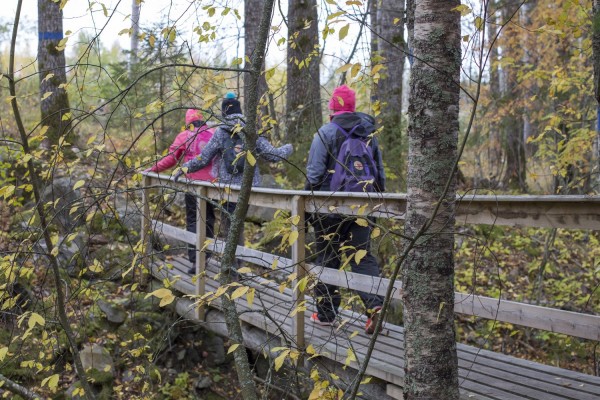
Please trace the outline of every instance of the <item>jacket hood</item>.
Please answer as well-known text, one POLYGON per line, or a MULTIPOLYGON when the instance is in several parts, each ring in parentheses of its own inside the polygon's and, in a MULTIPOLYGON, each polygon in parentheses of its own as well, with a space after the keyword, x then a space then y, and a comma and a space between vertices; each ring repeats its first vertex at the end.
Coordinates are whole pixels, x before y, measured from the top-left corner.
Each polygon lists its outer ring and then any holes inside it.
POLYGON ((240 125, 242 128, 245 127, 244 115, 242 114, 232 114, 223 117, 221 127, 226 130, 230 132, 232 132, 234 129, 236 125, 240 125))
POLYGON ((357 125, 361 125, 353 132, 358 136, 363 137, 367 137, 375 131, 375 121, 373 117, 367 114, 360 112, 352 112, 350 113, 345 113, 339 114, 334 116, 331 122, 338 125, 348 132, 353 129, 357 125))

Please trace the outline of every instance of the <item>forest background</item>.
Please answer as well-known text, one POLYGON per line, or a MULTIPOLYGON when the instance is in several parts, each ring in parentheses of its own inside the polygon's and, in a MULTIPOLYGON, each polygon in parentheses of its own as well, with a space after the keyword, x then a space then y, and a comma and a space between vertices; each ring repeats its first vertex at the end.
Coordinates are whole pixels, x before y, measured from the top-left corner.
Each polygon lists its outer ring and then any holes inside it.
MULTIPOLYGON (((46 143, 40 124, 40 79, 32 46, 20 41, 16 58, 17 95, 30 139, 40 147, 39 159, 51 160, 45 178, 60 179, 68 176, 72 185, 106 196, 86 211, 89 227, 85 237, 93 249, 77 279, 80 299, 95 299, 120 290, 131 291, 134 285, 118 288, 105 279, 106 287, 91 284, 101 271, 127 270, 135 247, 107 215, 118 215, 116 198, 140 183, 139 172, 167 150, 175 135, 182 130, 185 108, 200 107, 211 124, 225 92, 234 90, 244 98, 244 75, 234 70, 245 67, 244 6, 235 2, 220 3, 186 1, 142 21, 136 36, 130 23, 131 3, 89 3, 97 16, 96 29, 107 19, 122 21, 122 29, 111 28, 110 42, 96 38, 98 31, 78 30, 65 33, 68 96, 74 128, 64 142, 46 143), (139 38, 137 53, 122 49, 132 36, 139 38), (106 246, 113 234, 121 240, 106 246)), ((456 10, 462 13, 461 138, 467 140, 459 171, 460 192, 484 194, 598 194, 598 166, 597 103, 594 97, 592 40, 594 26, 591 1, 560 0, 513 1, 489 1, 487 15, 480 2, 465 3, 456 10), (466 130, 474 99, 479 103, 468 138, 466 130)), ((263 174, 274 177, 271 184, 286 188, 302 188, 305 161, 312 135, 322 122, 331 89, 344 81, 358 91, 357 109, 375 114, 383 127, 380 134, 390 191, 401 192, 406 189, 407 137, 407 90, 410 71, 410 49, 402 12, 390 24, 402 33, 393 56, 378 54, 377 26, 371 3, 356 2, 318 1, 318 44, 292 61, 299 69, 319 66, 317 83, 318 101, 290 107, 288 19, 289 9, 279 3, 270 33, 265 78, 270 94, 262 97, 259 129, 275 143, 293 142, 296 153, 289 164, 261 165, 263 174), (391 118, 385 109, 403 110, 391 118), (395 93, 384 91, 393 80, 395 93)), ((456 242, 456 290, 578 311, 597 313, 599 309, 598 233, 585 231, 464 226, 456 242)), ((36 308, 29 309, 2 339, 3 374, 43 391, 71 384, 66 378, 59 382, 39 380, 53 376, 59 361, 42 365, 43 376, 36 378, 35 347, 26 340, 37 324, 22 325, 34 315, 44 315, 49 320, 52 299, 43 294, 45 280, 32 236, 36 230, 22 228, 35 226, 29 184, 21 178, 27 158, 23 159, 7 86, 2 79, 0 110, 2 141, 0 148, 3 226, 2 252, 6 265, 18 257, 22 266, 16 274, 5 273, 7 283, 19 282, 36 308), (18 353, 15 346, 28 350, 18 353)), ((459 341, 598 375, 597 343, 475 318, 457 317, 459 341)), ((284 228, 285 217, 264 223, 247 223, 249 246, 267 246, 284 228)), ((4 16, 0 23, 0 72, 7 71, 12 20, 4 16)), ((375 244, 386 275, 394 263, 392 243, 382 240, 375 244)), ((155 334, 145 349, 132 336, 124 349, 138 355, 160 353, 155 334)), ((120 341, 94 326, 84 335, 99 338, 110 348, 120 341)), ((35 21, 28 20, 21 37, 36 37, 35 21)), ((54 353, 51 348, 65 339, 58 336, 55 343, 44 343, 44 360, 54 353)), ((62 242, 71 235, 56 229, 53 240, 62 242)), ((93 310, 74 307, 73 314, 90 316, 93 310)), ((143 376, 140 366, 123 368, 143 376)), ((4 301, 3 310, 12 310, 16 304, 4 301)), ((182 213, 175 207, 173 219, 182 213)), ((401 321, 401 311, 394 317, 401 321)))

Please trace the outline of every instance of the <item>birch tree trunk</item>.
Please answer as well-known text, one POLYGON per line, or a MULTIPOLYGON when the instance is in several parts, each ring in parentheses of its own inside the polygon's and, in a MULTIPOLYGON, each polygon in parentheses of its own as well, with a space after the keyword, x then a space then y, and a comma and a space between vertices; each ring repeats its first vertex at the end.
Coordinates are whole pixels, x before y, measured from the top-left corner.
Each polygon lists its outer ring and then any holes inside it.
POLYGON ((130 45, 130 50, 131 50, 129 63, 129 67, 130 79, 132 79, 132 71, 134 66, 137 62, 137 57, 139 46, 139 23, 141 7, 141 0, 132 0, 131 30, 130 45))
POLYGON ((288 32, 287 55, 287 90, 286 94, 287 138, 295 143, 298 138, 304 138, 308 144, 312 140, 312 135, 307 133, 313 133, 322 125, 321 100, 320 94, 319 41, 317 6, 316 0, 288 0, 288 32))
MULTIPOLYGON (((374 30, 377 37, 377 47, 378 51, 374 61, 385 66, 379 72, 381 77, 374 87, 374 101, 379 103, 379 111, 378 122, 383 128, 380 139, 386 151, 386 158, 393 161, 397 168, 403 166, 402 156, 401 125, 402 106, 403 74, 405 57, 404 24, 404 1, 392 0, 380 0, 377 6, 374 30)), ((395 172, 400 177, 405 176, 401 168, 395 172)), ((401 190, 399 186, 394 189, 401 190)))
MULTIPOLYGON (((500 87, 499 60, 499 56, 498 45, 496 41, 498 33, 498 25, 496 9, 497 0, 490 0, 488 4, 488 20, 487 24, 488 32, 488 43, 490 55, 489 63, 490 73, 490 96, 493 103, 493 108, 497 108, 501 93, 500 87)), ((502 144, 499 126, 490 126, 490 134, 488 145, 488 157, 490 186, 496 187, 502 171, 502 144)))
POLYGON ((61 137, 69 133, 71 124, 69 118, 62 119, 70 110, 68 96, 65 88, 59 86, 66 84, 66 65, 64 49, 56 49, 63 36, 63 14, 59 3, 49 0, 38 0, 38 67, 40 80, 41 116, 41 124, 49 127, 44 145, 48 146, 57 145, 61 137))
POLYGON ((406 372, 404 390, 405 399, 459 399, 458 374, 454 322, 454 261, 453 257, 454 233, 455 172, 459 123, 459 89, 461 58, 460 13, 452 10, 460 4, 460 0, 419 0, 415 2, 413 47, 414 61, 412 68, 409 109, 409 151, 407 188, 408 202, 405 224, 405 235, 417 239, 403 269, 406 372))

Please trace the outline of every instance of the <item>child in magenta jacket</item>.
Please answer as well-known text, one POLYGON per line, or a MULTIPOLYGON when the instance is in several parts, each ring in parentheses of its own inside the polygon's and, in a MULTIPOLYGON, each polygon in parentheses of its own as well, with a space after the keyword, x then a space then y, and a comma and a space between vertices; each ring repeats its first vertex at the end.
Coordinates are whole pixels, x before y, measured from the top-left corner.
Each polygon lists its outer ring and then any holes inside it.
MULTIPOLYGON (((199 110, 193 109, 187 109, 185 121, 187 129, 178 134, 169 149, 169 153, 155 164, 149 171, 158 173, 193 159, 201 154, 202 150, 212 137, 215 131, 209 128, 206 124, 199 110)), ((186 230, 196 233, 197 213, 197 202, 195 196, 190 193, 185 193, 186 217, 186 230)), ((211 182, 217 180, 212 161, 205 167, 194 172, 187 173, 186 177, 191 180, 198 180, 211 182)), ((215 217, 213 205, 207 202, 207 237, 213 238, 215 217)), ((195 274, 196 250, 194 245, 188 244, 188 259, 194 266, 189 269, 188 273, 195 274)))

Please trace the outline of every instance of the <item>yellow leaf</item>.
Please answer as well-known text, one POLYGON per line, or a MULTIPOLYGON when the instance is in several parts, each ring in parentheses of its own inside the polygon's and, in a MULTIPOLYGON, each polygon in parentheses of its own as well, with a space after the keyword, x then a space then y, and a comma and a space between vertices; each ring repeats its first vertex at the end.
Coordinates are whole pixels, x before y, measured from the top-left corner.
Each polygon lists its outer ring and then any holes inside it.
POLYGON ((168 289, 164 288, 160 288, 146 295, 145 299, 146 298, 153 296, 161 299, 168 296, 172 296, 172 291, 168 289))
POLYGON ((159 304, 159 307, 163 307, 171 303, 175 300, 175 296, 171 295, 170 296, 166 296, 162 298, 159 304))
POLYGON ((40 315, 36 313, 32 313, 28 321, 28 324, 29 328, 32 328, 37 324, 41 326, 43 326, 45 325, 45 321, 43 317, 40 315))
POLYGON ((375 238, 379 237, 381 232, 380 228, 376 228, 378 227, 374 228, 371 234, 371 238, 375 238))
POLYGON ((248 292, 249 288, 250 287, 244 286, 237 288, 231 295, 231 300, 234 300, 242 296, 248 292))
POLYGON ((54 77, 55 75, 53 73, 49 73, 43 78, 42 83, 54 77))
POLYGON ((357 75, 360 70, 362 66, 360 63, 355 63, 357 64, 354 64, 351 70, 351 77, 353 77, 353 78, 357 75))
POLYGON ((45 100, 46 99, 52 95, 52 92, 45 92, 42 97, 41 100, 45 100))
POLYGON ((483 26, 484 22, 482 18, 478 16, 474 19, 475 27, 478 29, 476 30, 481 30, 483 26))
POLYGON ((242 267, 237 270, 238 273, 243 274, 248 274, 252 273, 252 270, 248 267, 242 267))
POLYGON ((353 64, 346 64, 336 69, 335 73, 341 73, 345 72, 351 68, 352 68, 353 64))
POLYGON ((298 224, 300 221, 300 216, 298 215, 296 215, 292 217, 291 216, 290 221, 291 221, 293 225, 298 225, 298 224))
POLYGON ((464 4, 462 4, 452 9, 451 11, 459 11, 461 14, 461 16, 465 16, 471 13, 472 11, 470 7, 464 4))
POLYGON ((0 349, 0 362, 2 362, 5 358, 8 352, 8 347, 4 347, 0 349))
POLYGON ((331 373, 329 374, 331 378, 335 381, 335 380, 339 380, 340 379, 339 376, 338 377, 335 373, 331 373))
POLYGON ((94 273, 99 273, 103 271, 104 269, 103 265, 96 259, 95 260, 94 258, 93 263, 89 268, 90 271, 94 273))
POLYGON ((5 102, 8 103, 9 103, 13 100, 16 99, 16 96, 8 96, 5 98, 5 102))
POLYGON ((297 240, 299 235, 298 231, 292 231, 289 236, 288 241, 290 246, 294 244, 297 240))
POLYGON ((367 384, 371 382, 372 378, 373 377, 366 377, 362 380, 364 381, 361 381, 361 384, 367 384))
POLYGON ((251 307, 253 303, 255 295, 255 288, 250 288, 247 293, 246 295, 246 299, 249 306, 251 307))
POLYGON ((53 389, 57 387, 58 385, 59 378, 59 374, 54 374, 42 380, 41 386, 47 385, 49 388, 53 389))
POLYGON ((246 155, 248 163, 252 166, 254 166, 256 164, 256 160, 252 153, 251 154, 250 150, 247 150, 246 155))
POLYGON ((356 224, 363 227, 367 227, 368 225, 368 221, 366 219, 362 218, 357 218, 355 221, 356 224))
POLYGON ((78 181, 77 181, 73 187, 73 190, 75 190, 81 187, 85 184, 85 181, 84 180, 80 180, 78 181))
POLYGON ((356 252, 354 256, 355 260, 355 261, 358 265, 362 259, 366 256, 367 252, 366 250, 362 249, 356 252))
POLYGON ((277 268, 279 260, 278 258, 275 258, 272 263, 271 265, 271 269, 274 270, 277 268))
POLYGON ((149 45, 152 47, 154 47, 156 39, 154 35, 150 35, 148 41, 149 39, 149 45))
POLYGON ((350 365, 351 362, 355 362, 357 360, 354 351, 350 348, 348 348, 347 351, 347 356, 344 364, 347 366, 350 365))
POLYGON ((349 30, 349 23, 348 23, 340 29, 339 34, 339 39, 340 41, 344 39, 348 34, 349 30))
POLYGON ((327 18, 328 21, 345 14, 347 13, 344 11, 339 11, 329 15, 327 18))
POLYGON ((274 362, 275 366, 275 371, 278 371, 282 366, 284 362, 290 351, 291 350, 285 350, 277 357, 276 358, 274 362))
POLYGON ((236 350, 239 346, 239 344, 233 344, 233 346, 232 344, 228 350, 227 354, 229 354, 236 350))

